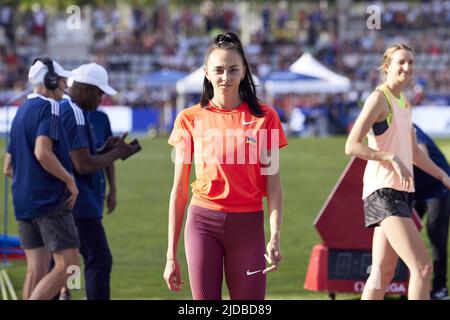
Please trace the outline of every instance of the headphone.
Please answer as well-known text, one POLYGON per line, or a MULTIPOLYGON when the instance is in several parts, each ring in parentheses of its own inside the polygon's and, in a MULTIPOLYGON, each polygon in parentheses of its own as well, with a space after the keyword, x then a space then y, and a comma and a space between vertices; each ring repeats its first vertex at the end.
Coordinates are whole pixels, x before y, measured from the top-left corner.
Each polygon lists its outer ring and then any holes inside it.
POLYGON ((45 75, 44 78, 44 84, 46 88, 50 90, 54 90, 58 88, 59 78, 58 74, 54 71, 53 62, 51 59, 47 58, 37 58, 33 61, 32 65, 34 65, 37 61, 41 61, 47 68, 48 70, 45 75))

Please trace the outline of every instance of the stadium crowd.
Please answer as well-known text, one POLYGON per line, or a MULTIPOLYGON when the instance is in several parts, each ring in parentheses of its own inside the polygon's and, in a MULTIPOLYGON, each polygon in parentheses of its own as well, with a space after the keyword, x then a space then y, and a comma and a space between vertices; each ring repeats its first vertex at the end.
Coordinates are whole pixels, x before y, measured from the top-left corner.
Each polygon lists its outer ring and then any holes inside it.
MULTIPOLYGON (((203 64, 203 53, 211 36, 219 30, 228 30, 247 35, 242 37, 254 74, 263 79, 273 70, 285 70, 305 52, 311 52, 319 61, 332 70, 351 79, 353 89, 347 93, 333 96, 325 95, 292 95, 276 96, 274 101, 281 114, 288 122, 293 109, 300 108, 306 120, 314 128, 314 124, 327 127, 314 129, 311 134, 324 133, 345 133, 355 117, 369 90, 379 83, 378 57, 392 41, 405 40, 414 48, 416 54, 415 83, 409 89, 408 94, 414 105, 450 105, 450 32, 448 28, 450 21, 450 1, 392 2, 375 2, 381 9, 381 30, 369 30, 366 25, 368 2, 356 2, 342 9, 325 1, 298 4, 286 1, 272 1, 264 3, 253 1, 247 3, 231 2, 216 4, 209 0, 201 2, 186 4, 174 4, 167 1, 158 1, 156 5, 149 7, 134 7, 112 4, 83 8, 83 17, 88 19, 92 36, 89 51, 96 61, 110 70, 112 83, 121 90, 114 100, 103 101, 104 105, 152 106, 161 107, 168 98, 174 102, 177 97, 173 89, 168 91, 152 90, 138 83, 144 74, 161 70, 193 71, 203 64), (246 24, 247 20, 255 21, 250 25, 246 24)), ((19 92, 26 87, 26 70, 36 55, 45 53, 53 21, 67 17, 63 11, 51 14, 44 8, 37 4, 24 11, 13 5, 0 5, 0 105, 4 104, 15 92, 19 92)), ((73 66, 86 61, 72 61, 73 66)))

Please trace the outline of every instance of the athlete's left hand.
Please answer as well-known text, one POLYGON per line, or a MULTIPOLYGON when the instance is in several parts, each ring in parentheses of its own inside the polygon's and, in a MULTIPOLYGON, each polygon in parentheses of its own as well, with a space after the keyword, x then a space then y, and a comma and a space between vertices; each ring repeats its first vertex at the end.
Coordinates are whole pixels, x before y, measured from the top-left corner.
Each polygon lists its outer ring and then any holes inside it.
POLYGON ((268 267, 263 271, 264 274, 268 272, 276 271, 282 259, 280 248, 280 242, 278 237, 272 237, 268 243, 266 248, 268 253, 264 255, 267 261, 267 262, 272 265, 268 267))
POLYGON ((182 287, 184 283, 181 278, 181 269, 178 261, 175 257, 175 259, 168 259, 166 262, 166 266, 164 272, 163 277, 169 289, 169 290, 178 292, 181 291, 182 287))

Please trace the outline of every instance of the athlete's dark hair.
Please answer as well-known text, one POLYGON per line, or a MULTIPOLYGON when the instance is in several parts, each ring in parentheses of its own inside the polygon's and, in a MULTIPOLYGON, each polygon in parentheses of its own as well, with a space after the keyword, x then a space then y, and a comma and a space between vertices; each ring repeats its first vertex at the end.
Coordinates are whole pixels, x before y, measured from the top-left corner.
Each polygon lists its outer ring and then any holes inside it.
MULTIPOLYGON (((210 55, 215 49, 234 50, 241 56, 245 69, 245 74, 243 79, 239 85, 239 92, 240 98, 248 104, 251 114, 258 117, 264 116, 260 102, 256 95, 256 87, 251 74, 251 70, 246 58, 241 41, 235 33, 231 32, 218 34, 208 49, 205 58, 205 66, 210 55)), ((203 108, 208 107, 210 101, 213 97, 214 93, 212 84, 205 76, 203 86, 200 103, 203 108)))

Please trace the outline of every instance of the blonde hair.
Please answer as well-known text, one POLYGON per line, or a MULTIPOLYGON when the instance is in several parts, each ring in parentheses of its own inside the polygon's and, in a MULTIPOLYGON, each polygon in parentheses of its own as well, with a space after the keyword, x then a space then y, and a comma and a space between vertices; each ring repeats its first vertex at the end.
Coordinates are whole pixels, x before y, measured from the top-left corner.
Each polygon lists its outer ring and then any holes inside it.
POLYGON ((380 72, 381 77, 385 82, 386 78, 386 74, 387 76, 386 70, 387 66, 391 63, 393 54, 397 51, 402 49, 405 50, 410 51, 414 56, 414 52, 413 49, 409 46, 403 43, 396 43, 398 44, 394 44, 387 48, 383 55, 383 57, 382 64, 377 68, 380 72))

